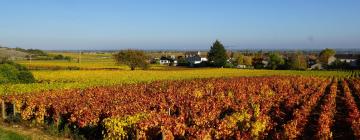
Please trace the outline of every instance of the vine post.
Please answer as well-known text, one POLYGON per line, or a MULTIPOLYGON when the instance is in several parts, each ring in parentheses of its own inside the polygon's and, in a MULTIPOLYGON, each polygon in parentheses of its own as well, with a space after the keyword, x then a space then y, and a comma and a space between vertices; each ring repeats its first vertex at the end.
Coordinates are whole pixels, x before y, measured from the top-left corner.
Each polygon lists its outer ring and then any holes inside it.
POLYGON ((2 119, 6 119, 6 110, 5 101, 1 100, 1 113, 2 119))

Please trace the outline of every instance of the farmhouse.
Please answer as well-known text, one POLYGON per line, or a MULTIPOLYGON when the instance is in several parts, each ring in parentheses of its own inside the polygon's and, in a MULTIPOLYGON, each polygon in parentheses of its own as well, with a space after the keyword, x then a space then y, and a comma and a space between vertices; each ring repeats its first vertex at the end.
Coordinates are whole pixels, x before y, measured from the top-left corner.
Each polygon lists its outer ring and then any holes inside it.
POLYGON ((205 57, 202 57, 200 52, 198 51, 196 52, 187 52, 185 53, 185 57, 186 61, 188 61, 192 67, 192 65, 200 64, 200 63, 208 61, 209 60, 205 57))

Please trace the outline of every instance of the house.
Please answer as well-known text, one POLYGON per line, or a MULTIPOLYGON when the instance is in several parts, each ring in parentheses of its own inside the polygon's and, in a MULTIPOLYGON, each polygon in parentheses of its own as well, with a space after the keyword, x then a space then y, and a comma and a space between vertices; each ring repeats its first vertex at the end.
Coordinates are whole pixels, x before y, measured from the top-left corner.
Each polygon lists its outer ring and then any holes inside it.
POLYGON ((318 63, 314 63, 316 64, 310 65, 310 68, 308 69, 313 70, 319 70, 323 69, 322 64, 318 63))
POLYGON ((264 66, 265 67, 267 67, 269 65, 269 61, 265 60, 263 60, 262 63, 264 66))
POLYGON ((164 59, 160 59, 159 63, 162 65, 166 65, 170 64, 170 60, 164 59))
POLYGON ((236 68, 241 69, 246 69, 248 67, 245 65, 237 65, 236 68))
POLYGON ((318 63, 318 58, 314 55, 307 55, 306 57, 308 68, 310 68, 314 65, 318 63))
POLYGON ((338 54, 334 56, 340 61, 343 62, 350 64, 350 66, 355 66, 353 67, 357 66, 357 61, 360 57, 360 54, 338 54))
POLYGON ((185 52, 185 60, 189 62, 191 66, 198 64, 201 64, 202 62, 206 62, 209 60, 205 57, 202 57, 200 52, 198 51, 196 52, 185 52))
POLYGON ((336 61, 336 57, 334 56, 332 56, 328 58, 328 65, 330 65, 334 62, 336 61))
POLYGON ((173 59, 173 57, 168 57, 162 56, 160 59, 159 63, 162 65, 169 65, 176 66, 177 64, 177 60, 173 59))
POLYGON ((201 54, 201 52, 199 51, 187 51, 189 52, 185 52, 185 58, 197 56, 200 56, 201 54))
POLYGON ((159 61, 160 64, 163 65, 169 65, 170 63, 170 58, 163 56, 162 56, 159 61))

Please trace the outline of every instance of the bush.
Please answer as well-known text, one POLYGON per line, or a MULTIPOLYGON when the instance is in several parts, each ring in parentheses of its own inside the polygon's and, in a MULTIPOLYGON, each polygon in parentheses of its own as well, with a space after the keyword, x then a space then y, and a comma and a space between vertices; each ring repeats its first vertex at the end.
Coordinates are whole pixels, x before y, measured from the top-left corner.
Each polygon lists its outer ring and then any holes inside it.
POLYGON ((232 63, 228 62, 224 65, 224 68, 233 68, 234 66, 232 63))
POLYGON ((35 78, 33 76, 31 72, 27 71, 20 71, 19 75, 18 73, 18 78, 21 83, 33 83, 35 82, 35 78))
POLYGON ((1 64, 0 67, 0 84, 9 83, 16 83, 18 82, 18 78, 19 70, 17 70, 15 66, 8 64, 1 64))
POLYGON ((70 70, 80 70, 82 68, 75 66, 68 66, 67 69, 70 70))
POLYGON ((33 77, 32 73, 27 70, 27 68, 19 64, 9 61, 1 63, 0 64, 0 84, 11 83, 31 83, 35 82, 35 78, 33 77))
POLYGON ((54 56, 54 59, 57 60, 63 60, 64 58, 64 56, 60 54, 61 55, 58 55, 54 56))

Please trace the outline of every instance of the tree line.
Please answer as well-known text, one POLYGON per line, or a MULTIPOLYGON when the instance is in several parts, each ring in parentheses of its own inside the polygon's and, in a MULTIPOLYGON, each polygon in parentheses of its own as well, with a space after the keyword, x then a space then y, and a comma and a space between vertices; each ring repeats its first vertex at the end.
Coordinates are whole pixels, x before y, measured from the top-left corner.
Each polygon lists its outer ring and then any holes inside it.
MULTIPOLYGON (((312 66, 313 66, 313 69, 346 69, 350 68, 349 64, 334 58, 335 54, 336 54, 335 50, 327 48, 323 50, 318 54, 316 54, 310 62, 310 54, 305 54, 301 51, 290 53, 284 53, 276 52, 264 53, 260 51, 256 53, 250 53, 228 52, 220 41, 216 40, 212 45, 207 55, 208 61, 202 63, 198 65, 208 67, 224 67, 229 68, 236 67, 260 69, 270 69, 274 70, 278 69, 287 70, 285 69, 296 70, 305 70, 312 66)), ((146 70, 149 66, 149 58, 144 51, 140 50, 122 50, 113 56, 118 64, 124 64, 129 66, 133 71, 137 67, 139 67, 146 70)), ((187 65, 188 63, 183 57, 179 57, 179 63, 183 63, 187 65)), ((358 58, 357 63, 357 68, 360 67, 358 58)))

